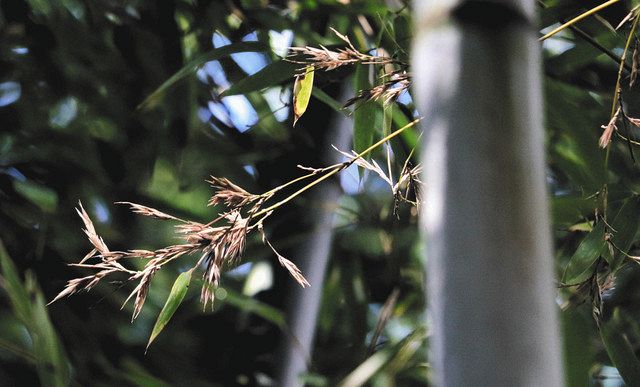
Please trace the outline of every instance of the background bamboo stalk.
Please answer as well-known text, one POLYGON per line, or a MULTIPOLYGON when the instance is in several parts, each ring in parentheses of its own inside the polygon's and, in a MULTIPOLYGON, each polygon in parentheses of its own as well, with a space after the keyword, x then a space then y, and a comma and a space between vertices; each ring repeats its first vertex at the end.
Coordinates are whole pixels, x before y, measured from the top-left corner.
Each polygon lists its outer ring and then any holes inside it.
POLYGON ((423 155, 426 190, 422 221, 427 248, 427 277, 429 304, 431 362, 437 386, 560 386, 562 381, 560 347, 554 298, 553 266, 547 201, 545 187, 540 52, 531 20, 534 9, 533 1, 469 2, 433 1, 418 0, 416 4, 418 26, 413 53, 415 89, 425 129, 423 155))

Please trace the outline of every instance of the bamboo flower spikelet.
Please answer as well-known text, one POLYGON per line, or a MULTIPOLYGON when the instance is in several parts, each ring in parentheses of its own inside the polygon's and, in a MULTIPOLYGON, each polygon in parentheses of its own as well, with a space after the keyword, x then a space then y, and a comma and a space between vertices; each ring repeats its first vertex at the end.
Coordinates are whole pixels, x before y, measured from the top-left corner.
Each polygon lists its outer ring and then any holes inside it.
POLYGON ((308 173, 261 194, 252 194, 225 178, 211 177, 208 181, 215 192, 208 202, 207 206, 222 206, 225 210, 211 221, 205 224, 180 218, 143 205, 129 202, 116 202, 129 206, 132 212, 164 221, 176 222, 175 232, 184 242, 152 251, 136 249, 121 251, 111 251, 99 235, 81 202, 76 210, 84 223, 84 230, 93 248, 81 261, 70 266, 94 270, 93 274, 68 281, 66 286, 50 303, 83 290, 88 291, 103 279, 114 274, 124 274, 129 282, 138 281, 122 306, 135 296, 132 320, 136 318, 141 311, 154 276, 164 265, 177 259, 196 254, 200 256, 188 272, 203 268, 203 282, 200 298, 204 309, 210 303, 213 308, 214 291, 219 284, 223 269, 237 264, 243 254, 248 234, 255 230, 260 233, 263 243, 273 251, 279 262, 302 287, 311 286, 298 267, 279 253, 268 239, 263 223, 276 209, 323 181, 355 164, 380 176, 390 187, 397 205, 401 201, 418 206, 421 166, 409 166, 409 154, 395 183, 390 168, 387 175, 376 161, 367 161, 362 157, 418 123, 417 119, 386 136, 360 153, 338 151, 346 157, 346 161, 323 168, 299 167, 308 173), (142 270, 132 270, 120 263, 130 258, 147 260, 142 270), (277 200, 277 195, 308 179, 312 180, 283 199, 277 200), (410 191, 415 200, 410 199, 410 191), (277 201, 267 206, 270 201, 277 201))
POLYGON ((117 202, 129 206, 134 213, 155 218, 159 220, 177 222, 175 233, 183 239, 184 243, 169 246, 152 251, 135 249, 122 251, 113 251, 109 249, 102 238, 98 235, 94 225, 80 202, 77 211, 84 224, 84 231, 94 248, 78 263, 70 264, 70 266, 94 270, 94 274, 70 280, 62 291, 53 299, 51 303, 82 290, 88 291, 104 278, 118 273, 128 276, 127 281, 138 281, 137 285, 125 300, 124 307, 129 300, 135 297, 132 320, 138 316, 143 306, 155 273, 168 263, 177 259, 195 254, 201 255, 190 271, 203 267, 203 283, 200 296, 204 309, 209 302, 213 307, 214 291, 220 281, 222 269, 235 265, 241 257, 244 250, 247 236, 250 232, 257 230, 261 233, 262 239, 276 255, 279 262, 301 286, 305 287, 310 285, 296 265, 279 254, 268 240, 262 223, 273 211, 262 213, 261 219, 256 216, 265 200, 273 194, 253 195, 226 179, 212 176, 209 181, 215 192, 209 201, 208 206, 224 205, 227 210, 207 224, 182 219, 143 205, 127 202, 117 202), (130 270, 120 262, 130 258, 135 258, 147 260, 142 270, 130 270))

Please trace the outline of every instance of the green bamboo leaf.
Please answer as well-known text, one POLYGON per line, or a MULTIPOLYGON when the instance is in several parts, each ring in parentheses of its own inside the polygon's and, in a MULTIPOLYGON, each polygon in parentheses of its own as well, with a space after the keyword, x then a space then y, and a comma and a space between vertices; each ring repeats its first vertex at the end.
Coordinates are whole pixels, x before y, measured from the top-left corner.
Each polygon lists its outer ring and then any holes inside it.
POLYGON ((569 308, 560 314, 561 319, 562 335, 564 351, 565 379, 565 385, 568 387, 581 387, 589 385, 590 375, 590 370, 595 360, 596 350, 592 339, 593 333, 593 323, 590 317, 584 316, 578 308, 569 308))
POLYGON ((640 226, 640 200, 634 197, 627 200, 621 208, 611 224, 614 231, 611 239, 615 246, 622 251, 616 250, 613 256, 613 260, 609 262, 611 265, 611 269, 615 271, 625 259, 625 254, 622 252, 628 252, 634 240, 634 238, 640 226))
POLYGON ((394 346, 388 347, 372 355, 362 363, 337 385, 341 387, 358 387, 364 385, 380 372, 386 370, 390 375, 394 375, 404 368, 426 338, 427 334, 425 328, 418 328, 394 346))
POLYGON ((618 370, 624 381, 627 386, 640 386, 640 361, 636 356, 632 347, 624 332, 621 322, 620 310, 617 307, 610 319, 602 324, 601 335, 603 343, 611 361, 618 370))
POLYGON ((49 386, 68 386, 70 377, 67 358, 59 338, 52 324, 45 305, 45 301, 41 292, 35 283, 35 278, 27 276, 27 279, 32 278, 34 299, 32 307, 32 328, 29 332, 33 342, 33 350, 36 360, 36 366, 42 385, 49 386))
POLYGON ((147 345, 147 349, 164 328, 172 317, 178 307, 182 302, 187 292, 191 278, 192 271, 190 270, 180 274, 175 281, 166 302, 161 311, 154 326, 147 345))
POLYGON ((225 303, 233 306, 247 313, 255 314, 279 327, 280 329, 285 330, 287 326, 283 313, 278 309, 272 306, 250 297, 241 294, 230 289, 225 289, 226 296, 220 300, 225 303))
POLYGON ((5 249, 1 239, 0 242, 0 265, 2 282, 0 282, 6 293, 11 303, 17 318, 22 322, 26 324, 30 324, 32 319, 31 310, 31 302, 27 291, 23 285, 17 270, 13 262, 5 249))
POLYGON ((43 211, 49 213, 55 212, 58 202, 58 197, 56 192, 50 188, 29 180, 21 181, 16 180, 14 183, 14 189, 26 199, 37 206, 43 211))
POLYGON ((296 72, 300 67, 300 65, 284 60, 279 60, 281 61, 272 62, 256 73, 245 78, 235 83, 221 94, 220 97, 247 93, 264 89, 272 86, 276 86, 289 79, 295 76, 296 72))
POLYGON ((223 58, 235 53, 244 52, 254 52, 269 51, 269 46, 263 42, 240 42, 233 44, 227 45, 199 55, 190 61, 185 65, 176 73, 168 79, 161 85, 140 104, 137 108, 149 108, 155 106, 160 100, 162 96, 168 89, 187 76, 195 73, 198 68, 207 62, 223 58))
POLYGON ((393 102, 385 103, 383 101, 383 136, 385 136, 391 133, 392 126, 393 120, 393 110, 395 104, 393 102))
POLYGON ((343 105, 325 92, 318 88, 313 88, 312 92, 312 96, 324 103, 338 113, 345 115, 349 115, 349 111, 345 109, 343 105))
POLYGON ((297 76, 294 84, 293 97, 294 112, 293 127, 298 120, 304 113, 307 109, 313 88, 314 74, 314 67, 310 65, 306 67, 304 74, 297 76))
POLYGON ((49 386, 67 386, 69 382, 68 361, 56 332, 53 327, 47 312, 44 299, 34 277, 28 271, 24 284, 13 262, 5 250, 0 239, 0 267, 2 271, 2 284, 12 305, 14 313, 27 330, 33 344, 30 355, 35 360, 37 372, 42 385, 49 386))
MULTIPOLYGON (((383 118, 383 110, 377 101, 372 100, 361 102, 357 104, 353 114, 354 120, 354 130, 353 134, 354 144, 354 150, 359 153, 371 146, 374 142, 376 131, 382 124, 383 118)), ((354 85, 356 94, 361 91, 370 89, 373 85, 370 79, 370 73, 373 69, 370 65, 357 64, 354 79, 354 85)), ((364 172, 363 168, 358 168, 360 178, 362 179, 364 172)), ((370 159, 372 155, 368 154, 363 157, 370 159)))
MULTIPOLYGON (((376 130, 382 120, 381 110, 375 101, 365 101, 358 104, 354 111, 354 150, 359 153, 373 144, 376 130)), ((356 93, 363 90, 368 90, 373 86, 370 81, 369 72, 372 66, 358 64, 355 73, 355 80, 354 85, 356 93)))
POLYGON ((580 244, 567 265, 563 278, 563 282, 568 283, 574 283, 586 279, 589 273, 589 269, 603 252, 606 246, 604 237, 605 231, 604 226, 604 222, 599 222, 593 229, 584 239, 580 244))

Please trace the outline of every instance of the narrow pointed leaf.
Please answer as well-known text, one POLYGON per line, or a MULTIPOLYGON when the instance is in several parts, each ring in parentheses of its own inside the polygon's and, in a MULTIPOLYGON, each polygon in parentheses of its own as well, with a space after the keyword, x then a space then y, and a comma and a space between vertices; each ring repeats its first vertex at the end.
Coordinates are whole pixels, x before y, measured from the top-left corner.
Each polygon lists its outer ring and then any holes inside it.
MULTIPOLYGON (((354 150, 359 153, 373 144, 376 120, 376 113, 377 107, 375 101, 365 101, 357 104, 353 114, 354 118, 354 150)), ((360 91, 370 89, 372 86, 369 77, 370 66, 364 65, 357 65, 355 73, 354 87, 356 95, 360 91)))
POLYGON ((300 65, 285 60, 282 60, 271 63, 256 73, 245 78, 235 83, 221 94, 220 97, 247 93, 264 89, 268 87, 276 86, 289 79, 295 76, 296 72, 300 67, 300 65))
POLYGON ((618 268, 625 258, 624 252, 628 253, 629 250, 634 241, 634 238, 640 226, 640 199, 633 197, 626 201, 618 212, 611 225, 614 230, 612 240, 616 247, 624 251, 614 251, 613 259, 610 263, 612 270, 618 268))
POLYGON ((560 314, 561 319, 562 335, 564 351, 565 383, 565 387, 582 387, 589 385, 590 375, 589 371, 594 363, 596 354, 596 350, 592 336, 595 328, 592 320, 588 317, 584 316, 578 308, 569 308, 560 314))
POLYGON ((244 312, 254 314, 274 324, 283 330, 287 329, 287 324, 282 312, 276 308, 253 298, 234 291, 231 289, 225 289, 227 293, 226 297, 222 301, 239 309, 244 312))
POLYGON ((182 302, 187 292, 191 278, 191 271, 187 271, 180 274, 175 281, 166 302, 162 309, 154 326, 147 345, 147 349, 164 328, 172 317, 178 307, 182 302))
POLYGON ((10 301, 15 315, 25 327, 31 339, 32 345, 30 356, 35 360, 36 368, 41 384, 47 386, 65 386, 69 385, 68 361, 60 340, 52 324, 46 309, 44 298, 41 291, 37 285, 34 276, 27 272, 24 283, 20 278, 19 273, 0 240, 0 255, 1 283, 10 301))
POLYGON ((338 113, 345 115, 349 115, 349 111, 344 108, 342 104, 326 93, 318 88, 313 88, 312 93, 313 97, 324 103, 338 113))
POLYGON ((307 66, 304 74, 297 76, 294 85, 293 97, 294 115, 293 125, 295 125, 298 120, 304 113, 307 109, 313 88, 314 74, 314 70, 313 66, 307 66))
POLYGON ((601 331, 601 335, 603 343, 611 361, 618 370, 627 386, 640 386, 640 362, 635 353, 631 344, 624 333, 624 328, 621 321, 620 310, 616 309, 609 321, 604 322, 601 331))
POLYGON ((580 244, 574 254, 571 258, 565 270, 563 278, 563 282, 568 283, 574 283, 585 279, 588 274, 588 270, 603 252, 606 246, 604 237, 605 231, 603 222, 599 222, 593 229, 584 239, 580 244))
POLYGON ((140 104, 138 108, 149 108, 154 106, 168 89, 187 76, 194 74, 198 68, 207 62, 223 58, 235 53, 244 52, 259 52, 269 50, 269 46, 262 42, 240 42, 233 44, 227 45, 199 55, 190 61, 161 85, 140 104))
POLYGON ((31 304, 29 296, 21 280, 15 265, 5 249, 1 239, 0 241, 0 279, 3 279, 0 283, 4 289, 14 310, 16 317, 26 324, 31 324, 32 319, 31 304))
MULTIPOLYGON (((364 101, 358 103, 354 111, 354 150, 358 153, 366 149, 373 144, 376 132, 382 125, 382 109, 376 101, 364 101)), ((356 93, 360 91, 369 89, 373 86, 370 80, 369 71, 371 70, 371 66, 359 64, 356 69, 354 85, 356 93)), ((362 178, 362 169, 359 170, 362 178)), ((368 154, 366 157, 369 158, 368 154)))
POLYGON ((383 349, 370 356, 340 382, 337 386, 344 387, 356 387, 363 386, 382 370, 386 370, 390 375, 394 375, 406 367, 410 359, 416 352, 424 341, 427 335, 425 328, 418 328, 398 343, 392 346, 383 349))

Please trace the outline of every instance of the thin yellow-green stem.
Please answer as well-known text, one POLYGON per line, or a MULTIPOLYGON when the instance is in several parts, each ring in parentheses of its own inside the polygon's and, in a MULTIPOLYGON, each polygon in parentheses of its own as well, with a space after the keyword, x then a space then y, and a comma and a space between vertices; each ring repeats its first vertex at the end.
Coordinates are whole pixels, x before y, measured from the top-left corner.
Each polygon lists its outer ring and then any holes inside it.
POLYGON ((629 142, 634 145, 639 146, 640 146, 640 142, 633 140, 617 132, 616 131, 616 135, 626 142, 629 142))
POLYGON ((421 120, 417 119, 386 136, 363 151, 358 154, 351 160, 347 163, 339 164, 340 168, 335 168, 326 174, 322 176, 305 186, 301 188, 284 199, 264 209, 253 215, 255 217, 265 214, 290 201, 302 193, 308 190, 314 186, 334 175, 345 168, 350 165, 358 159, 366 155, 379 146, 395 137, 416 124, 421 120))
POLYGON ((621 56, 620 63, 617 75, 616 85, 615 87, 613 100, 611 114, 611 118, 615 113, 618 106, 618 99, 621 88, 621 84, 622 74, 624 69, 624 65, 628 51, 636 31, 640 18, 636 15, 633 22, 631 29, 627 38, 623 52, 621 56))
POLYGON ((621 0, 610 0, 606 2, 589 10, 589 11, 583 13, 563 24, 540 38, 539 41, 543 41, 563 30, 581 20, 609 6, 621 0))
MULTIPOLYGON (((310 177, 316 176, 319 173, 314 171, 306 175, 301 176, 286 183, 282 185, 272 189, 260 195, 262 197, 269 197, 281 190, 300 181, 304 180, 310 177)), ((322 169, 324 170, 329 170, 340 167, 343 164, 339 163, 341 164, 336 164, 322 169)))
MULTIPOLYGON (((638 26, 638 22, 640 18, 636 15, 633 22, 628 36, 625 45, 623 52, 620 59, 620 63, 617 75, 617 78, 613 97, 611 113, 611 118, 614 116, 617 110, 619 101, 619 97, 621 89, 621 85, 622 75, 627 54, 632 41, 636 30, 638 26)), ((611 146, 610 142, 606 149, 605 160, 605 170, 608 169, 608 163, 611 146)))

